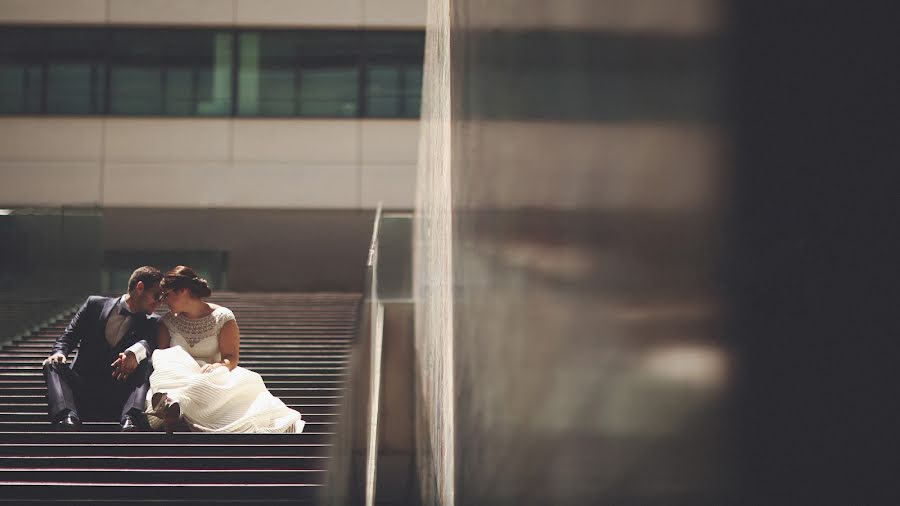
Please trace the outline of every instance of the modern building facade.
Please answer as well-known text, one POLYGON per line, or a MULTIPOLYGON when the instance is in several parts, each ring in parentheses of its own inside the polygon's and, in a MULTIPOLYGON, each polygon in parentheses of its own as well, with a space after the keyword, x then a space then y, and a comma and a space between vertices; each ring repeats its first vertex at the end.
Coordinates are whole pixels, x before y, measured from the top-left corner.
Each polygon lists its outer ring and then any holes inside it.
POLYGON ((425 13, 424 2, 411 0, 307 1, 263 0, 0 0, 0 195, 4 206, 86 205, 103 207, 192 208, 369 209, 381 200, 388 208, 409 209, 413 203, 425 13))
MULTIPOLYGON (((103 260, 103 289, 114 289, 135 264, 173 265, 190 262, 221 288, 237 290, 361 290, 373 210, 380 201, 386 209, 410 210, 414 201, 424 41, 425 3, 419 0, 292 1, 277 0, 0 0, 0 208, 88 208, 101 219, 90 239, 68 233, 72 220, 38 219, 28 221, 27 244, 66 256, 76 249, 103 260), (36 220, 54 224, 35 228, 36 220)), ((67 263, 61 260, 48 267, 29 261, 27 280, 67 263)))

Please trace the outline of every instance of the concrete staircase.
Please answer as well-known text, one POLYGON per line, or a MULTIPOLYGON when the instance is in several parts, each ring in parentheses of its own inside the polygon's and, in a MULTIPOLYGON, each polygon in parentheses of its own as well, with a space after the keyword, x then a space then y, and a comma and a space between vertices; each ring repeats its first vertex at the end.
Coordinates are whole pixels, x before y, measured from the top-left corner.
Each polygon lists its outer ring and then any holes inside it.
POLYGON ((41 372, 41 361, 49 354, 53 341, 61 333, 72 313, 27 336, 0 348, 0 501, 125 502, 255 503, 314 502, 324 482, 329 450, 344 389, 351 344, 355 336, 360 298, 359 294, 261 294, 217 293, 210 300, 234 311, 241 331, 241 366, 260 373, 272 393, 302 414, 307 423, 303 434, 119 433, 116 422, 85 421, 82 433, 52 433, 46 409, 46 389, 41 372))

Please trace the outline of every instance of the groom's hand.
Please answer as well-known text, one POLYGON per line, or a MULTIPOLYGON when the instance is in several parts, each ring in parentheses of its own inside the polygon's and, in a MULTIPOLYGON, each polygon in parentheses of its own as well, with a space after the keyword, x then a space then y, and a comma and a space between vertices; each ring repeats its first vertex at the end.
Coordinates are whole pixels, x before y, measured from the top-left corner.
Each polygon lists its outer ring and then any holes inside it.
POLYGON ((117 359, 110 365, 113 366, 112 377, 120 381, 127 379, 134 371, 137 367, 137 361, 134 353, 127 351, 119 354, 117 359))
POLYGON ((47 364, 54 363, 60 363, 65 364, 67 361, 66 356, 58 352, 53 354, 47 358, 43 361, 42 366, 46 366, 47 364))

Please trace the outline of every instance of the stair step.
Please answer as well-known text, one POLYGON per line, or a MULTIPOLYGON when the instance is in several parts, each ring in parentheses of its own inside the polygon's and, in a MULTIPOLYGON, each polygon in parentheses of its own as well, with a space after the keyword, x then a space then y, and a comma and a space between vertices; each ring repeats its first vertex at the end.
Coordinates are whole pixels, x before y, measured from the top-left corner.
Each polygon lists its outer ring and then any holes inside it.
POLYGON ((167 469, 202 470, 245 470, 250 469, 261 470, 290 470, 301 471, 312 470, 321 471, 327 467, 327 457, 301 456, 243 456, 239 459, 232 456, 215 456, 179 455, 176 450, 174 455, 158 456, 142 455, 139 459, 132 455, 69 456, 65 455, 46 457, 25 455, 13 456, 0 456, 0 469, 62 469, 66 470, 83 469, 152 469, 156 470, 167 469))
MULTIPOLYGON (((45 413, 43 420, 4 421, 0 420, 0 432, 14 432, 23 431, 27 432, 36 431, 50 431, 52 429, 45 413)), ((119 426, 117 422, 84 422, 81 430, 87 432, 114 432, 118 431, 119 426)), ((334 431, 336 422, 311 421, 307 421, 304 430, 311 430, 319 432, 324 431, 334 431)))
MULTIPOLYGON (((118 432, 118 426, 114 423, 97 423, 100 428, 112 429, 109 431, 69 432, 40 431, 36 432, 20 432, 0 431, 0 439, 4 445, 15 444, 40 444, 60 447, 80 444, 87 445, 116 443, 120 445, 163 444, 180 446, 211 445, 222 447, 236 445, 267 445, 328 443, 333 435, 330 431, 325 431, 309 428, 298 434, 245 434, 186 432, 167 434, 163 432, 146 432, 124 433, 118 432)), ((41 427, 47 427, 50 425, 45 423, 41 427)), ((91 425, 91 421, 84 424, 91 425)))
MULTIPOLYGON (((25 422, 39 422, 48 423, 49 421, 47 411, 39 412, 33 412, 0 412, 0 424, 6 423, 25 422)), ((307 423, 325 423, 334 422, 337 416, 335 412, 329 413, 306 413, 300 411, 303 418, 307 423)))
MULTIPOLYGON (((47 402, 23 403, 18 403, 5 399, 0 402, 0 416, 7 414, 17 414, 42 413, 46 416, 47 402)), ((289 407, 298 411, 303 414, 305 419, 307 414, 332 414, 337 412, 339 405, 335 404, 311 404, 293 403, 281 398, 282 401, 289 407)))
MULTIPOLYGON (((280 365, 260 364, 247 364, 240 362, 241 367, 248 369, 263 375, 286 374, 301 373, 308 374, 313 373, 330 374, 342 372, 347 369, 341 364, 337 364, 297 365, 292 367, 288 367, 280 365)), ((0 365, 0 377, 7 374, 36 374, 42 377, 42 365, 0 365)))
MULTIPOLYGON (((274 373, 268 376, 264 375, 264 379, 270 378, 274 381, 287 381, 291 379, 304 380, 333 380, 343 377, 347 373, 319 373, 290 372, 286 373, 274 373)), ((40 370, 35 371, 15 372, 0 372, 0 383, 4 380, 30 380, 39 381, 43 380, 43 376, 40 370)))
MULTIPOLYGON (((337 392, 341 392, 345 389, 340 382, 330 382, 326 384, 322 382, 312 382, 308 384, 297 384, 297 382, 274 382, 265 381, 270 392, 277 397, 288 395, 297 395, 301 394, 308 395, 332 395, 337 392)), ((37 381, 25 383, 13 381, 14 382, 0 382, 0 395, 20 395, 28 393, 42 395, 46 395, 46 385, 44 381, 37 381)))
MULTIPOLYGON (((278 396, 281 400, 290 406, 331 406, 338 407, 343 396, 335 395, 337 396, 323 396, 319 397, 311 396, 278 396)), ((7 406, 39 405, 46 408, 46 392, 44 391, 42 395, 30 394, 8 394, 0 397, 0 410, 4 410, 8 411, 14 408, 7 408, 7 406)))
MULTIPOLYGON (((204 457, 247 457, 283 456, 294 457, 327 457, 331 447, 329 443, 285 444, 229 444, 225 446, 218 444, 167 444, 163 443, 143 444, 123 444, 96 443, 92 444, 68 444, 64 446, 44 444, 0 444, 0 456, 13 456, 26 455, 34 457, 75 456, 123 456, 133 459, 137 456, 146 457, 169 457, 176 455, 183 457, 193 456, 204 457)), ((113 441, 118 434, 106 434, 106 441, 113 441)), ((178 437, 177 433, 170 437, 178 437)))
POLYGON ((159 483, 127 484, 88 482, 83 483, 61 482, 27 483, 11 481, 12 482, 0 482, 0 496, 8 500, 19 501, 25 498, 36 499, 41 501, 66 499, 60 502, 84 501, 94 503, 100 500, 139 502, 144 498, 153 498, 154 502, 162 500, 176 500, 181 503, 187 498, 207 504, 211 503, 220 504, 224 500, 237 501, 242 498, 256 504, 267 503, 273 500, 287 500, 293 503, 301 501, 308 502, 314 501, 322 485, 306 483, 231 484, 225 488, 220 484, 173 484, 165 482, 159 483))
MULTIPOLYGON (((273 343, 269 340, 263 345, 253 345, 248 347, 257 351, 266 351, 273 354, 277 350, 308 350, 321 349, 349 351, 352 343, 333 340, 318 340, 316 341, 307 341, 291 343, 273 343)), ((3 348, 4 353, 10 350, 38 350, 49 355, 52 348, 52 344, 19 343, 12 343, 3 348)), ((247 346, 245 342, 241 346, 247 346)), ((246 348, 242 347, 242 351, 246 348)))
MULTIPOLYGON (((262 350, 241 350, 241 355, 242 359, 264 361, 313 360, 342 360, 349 359, 349 353, 346 351, 336 351, 332 352, 318 351, 299 351, 287 353, 274 353, 262 350)), ((35 362, 40 363, 48 356, 49 352, 36 352, 23 350, 0 352, 0 363, 7 363, 11 361, 35 362)), ((71 361, 77 356, 77 351, 69 355, 68 360, 71 361)))

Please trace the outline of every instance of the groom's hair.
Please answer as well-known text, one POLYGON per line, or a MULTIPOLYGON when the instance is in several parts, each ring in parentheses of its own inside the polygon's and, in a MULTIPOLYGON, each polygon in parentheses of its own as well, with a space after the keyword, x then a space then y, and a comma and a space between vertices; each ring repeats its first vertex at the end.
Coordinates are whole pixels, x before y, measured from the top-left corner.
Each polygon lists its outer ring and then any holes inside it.
POLYGON ((149 288, 155 286, 162 280, 163 274, 157 268, 150 266, 143 266, 138 268, 134 271, 129 279, 128 288, 128 292, 133 292, 136 288, 137 282, 143 282, 144 286, 149 288))

